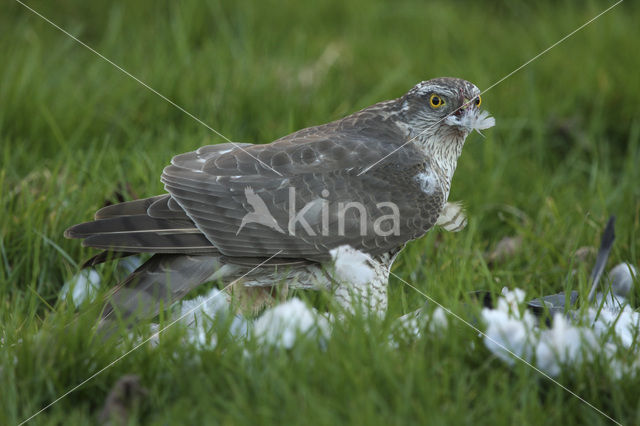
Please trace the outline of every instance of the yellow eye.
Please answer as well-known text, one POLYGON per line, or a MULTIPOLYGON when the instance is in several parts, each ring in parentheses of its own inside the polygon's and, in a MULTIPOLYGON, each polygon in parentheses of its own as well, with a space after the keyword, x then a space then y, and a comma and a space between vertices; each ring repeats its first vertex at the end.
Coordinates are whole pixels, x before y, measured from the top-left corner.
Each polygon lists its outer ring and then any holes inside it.
POLYGON ((480 96, 478 96, 475 100, 474 102, 477 108, 478 107, 481 105, 482 101, 480 96))
POLYGON ((443 99, 442 101, 442 98, 435 94, 432 94, 430 98, 430 103, 431 107, 436 108, 438 108, 444 105, 445 103, 443 99))

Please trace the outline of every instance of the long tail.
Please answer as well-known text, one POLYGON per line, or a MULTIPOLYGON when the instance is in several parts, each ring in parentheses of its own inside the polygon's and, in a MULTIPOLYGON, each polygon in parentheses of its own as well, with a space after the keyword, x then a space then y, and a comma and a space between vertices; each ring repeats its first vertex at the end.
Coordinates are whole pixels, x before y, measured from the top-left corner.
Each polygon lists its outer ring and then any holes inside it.
POLYGON ((243 268, 233 265, 223 264, 218 256, 212 255, 156 254, 132 273, 114 289, 103 312, 100 328, 111 327, 115 318, 122 318, 132 323, 141 318, 151 318, 157 315, 161 309, 166 308, 182 298, 188 293, 200 285, 206 282, 229 278, 243 268))
POLYGON ((97 212, 94 221, 74 225, 65 231, 65 238, 82 238, 84 246, 103 249, 109 252, 123 253, 118 255, 101 254, 91 259, 87 264, 94 265, 110 258, 126 256, 132 253, 150 252, 155 253, 177 253, 214 255, 219 254, 217 248, 206 238, 178 205, 167 194, 160 196, 127 202, 106 207, 97 212))

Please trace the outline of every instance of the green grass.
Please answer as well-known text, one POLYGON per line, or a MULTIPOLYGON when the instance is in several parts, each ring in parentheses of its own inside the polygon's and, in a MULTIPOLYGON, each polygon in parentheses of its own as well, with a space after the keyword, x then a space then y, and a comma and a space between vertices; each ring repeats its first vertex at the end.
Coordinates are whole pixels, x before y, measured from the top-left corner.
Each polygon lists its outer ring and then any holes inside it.
MULTIPOLYGON (((516 5, 512 2, 342 2, 211 1, 162 4, 155 2, 65 2, 32 1, 28 4, 234 141, 267 142, 297 129, 333 120, 380 100, 397 97, 421 80, 444 75, 466 78, 484 89, 612 3, 606 2, 571 2, 516 5)), ((172 155, 223 140, 18 4, 7 4, 0 19, 0 72, 0 338, 0 424, 17 424, 126 352, 133 343, 97 342, 90 331, 101 306, 86 304, 78 310, 56 299, 60 287, 92 252, 61 236, 66 226, 86 220, 127 183, 137 197, 160 194, 159 174, 172 155)), ((434 231, 407 247, 393 271, 457 313, 464 313, 465 294, 470 290, 521 286, 531 296, 573 288, 585 292, 591 263, 574 262, 572 255, 579 246, 596 246, 608 215, 617 214, 617 238, 609 264, 640 261, 640 97, 638 6, 627 1, 483 96, 483 102, 498 122, 485 136, 471 135, 459 163, 450 199, 466 201, 470 225, 458 235, 434 231), (483 256, 504 236, 522 235, 522 249, 504 262, 489 267, 483 256)), ((216 349, 200 351, 180 343, 181 328, 173 328, 157 349, 141 347, 34 419, 33 424, 83 424, 96 421, 96 415, 113 383, 123 374, 139 374, 150 395, 131 420, 135 424, 425 424, 605 424, 608 420, 522 363, 511 369, 492 356, 473 332, 461 324, 394 349, 385 344, 393 318, 423 305, 424 298, 393 278, 389 317, 381 323, 339 324, 325 350, 304 340, 292 350, 264 353, 253 344, 222 340, 216 349)), ((601 364, 570 370, 557 380, 623 424, 640 424, 638 379, 611 380, 601 364)), ((99 269, 106 282, 116 282, 112 265, 99 269)), ((637 306, 640 294, 636 288, 631 300, 637 306)))

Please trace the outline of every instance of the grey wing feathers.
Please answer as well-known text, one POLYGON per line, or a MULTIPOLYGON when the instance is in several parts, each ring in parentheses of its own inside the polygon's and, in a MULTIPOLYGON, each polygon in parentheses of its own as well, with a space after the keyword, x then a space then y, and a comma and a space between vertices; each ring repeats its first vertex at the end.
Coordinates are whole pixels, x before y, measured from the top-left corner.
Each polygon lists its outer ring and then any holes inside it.
POLYGON ((321 262, 329 259, 329 249, 345 244, 376 254, 382 253, 421 235, 435 223, 443 198, 436 194, 429 199, 419 188, 413 178, 420 164, 395 164, 391 167, 380 167, 361 176, 358 169, 348 168, 280 176, 219 176, 183 168, 175 163, 166 168, 162 178, 166 188, 198 227, 225 256, 266 258, 281 250, 280 258, 304 258, 321 262), (402 209, 403 217, 399 217, 400 229, 396 235, 386 237, 374 234, 373 220, 393 212, 378 206, 380 202, 392 203, 402 209), (266 226, 262 223, 250 223, 242 228, 242 218, 254 211, 245 191, 249 188, 267 208, 277 226, 266 226), (363 206, 365 218, 361 222, 358 209, 353 209, 340 216, 339 207, 354 203, 363 206), (309 229, 304 228, 301 221, 292 221, 296 214, 306 208, 303 218, 309 229), (323 207, 328 213, 327 220, 323 219, 323 207), (366 229, 363 235, 360 226, 363 221, 366 229))
POLYGON ((340 120, 296 132, 267 145, 227 144, 205 146, 195 151, 176 156, 162 174, 162 181, 169 194, 107 207, 97 212, 96 221, 71 227, 66 233, 68 237, 85 238, 84 245, 110 250, 131 252, 204 253, 220 254, 230 259, 251 258, 266 259, 276 254, 283 259, 303 259, 322 262, 330 259, 329 250, 343 244, 374 254, 384 253, 422 235, 435 223, 443 203, 442 194, 425 195, 413 177, 429 160, 412 143, 397 150, 407 137, 395 123, 383 117, 374 106, 340 120), (375 235, 373 220, 391 212, 378 207, 380 202, 397 205, 401 210, 399 232, 392 235, 375 235), (324 201, 335 209, 341 204, 358 203, 364 207, 364 219, 360 220, 361 211, 352 210, 342 217, 334 210, 325 221, 322 211, 324 201), (272 222, 244 221, 246 216, 256 212, 259 204, 272 222), (365 167, 384 157, 384 163, 361 176, 359 166, 365 167), (291 221, 298 212, 309 206, 301 221, 291 221), (249 200, 248 190, 259 199, 249 200), (360 226, 364 221, 365 236, 360 226))
MULTIPOLYGON (((381 167, 359 177, 358 163, 367 165, 392 152, 405 138, 394 124, 376 127, 375 132, 367 126, 368 115, 358 118, 351 118, 300 131, 267 145, 255 145, 238 148, 215 149, 208 147, 174 157, 171 165, 165 168, 161 179, 173 199, 222 254, 231 258, 247 257, 266 258, 282 250, 278 256, 284 258, 304 258, 316 261, 329 260, 328 251, 335 246, 345 244, 374 253, 381 253, 420 235, 433 225, 437 216, 425 218, 425 212, 413 207, 424 195, 413 181, 416 167, 424 165, 424 155, 410 145, 394 153, 385 160, 393 167, 381 167), (344 233, 323 233, 321 215, 317 213, 321 207, 323 190, 330 191, 326 201, 335 207, 340 203, 356 202, 365 205, 370 235, 359 235, 360 222, 353 212, 344 224, 344 233), (382 238, 372 235, 372 218, 386 214, 377 207, 379 201, 401 202, 410 223, 405 223, 401 237, 382 238), (243 218, 255 209, 245 193, 248 188, 257 196, 275 222, 272 226, 254 222, 243 227, 243 218), (312 202, 311 215, 304 218, 312 230, 294 228, 295 235, 291 235, 292 201, 291 196, 295 202, 294 214, 312 202)), ((336 213, 329 218, 329 225, 338 226, 336 213)))

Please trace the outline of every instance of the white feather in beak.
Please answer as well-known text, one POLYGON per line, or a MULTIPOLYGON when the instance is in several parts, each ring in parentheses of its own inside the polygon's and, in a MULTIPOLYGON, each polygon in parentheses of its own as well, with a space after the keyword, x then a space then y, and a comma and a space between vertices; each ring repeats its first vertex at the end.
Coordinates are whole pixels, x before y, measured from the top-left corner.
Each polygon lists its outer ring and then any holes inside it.
POLYGON ((478 112, 475 108, 468 108, 461 110, 461 115, 450 115, 445 119, 445 123, 452 126, 462 127, 470 132, 474 130, 483 130, 495 126, 495 119, 486 111, 482 111, 478 112))

